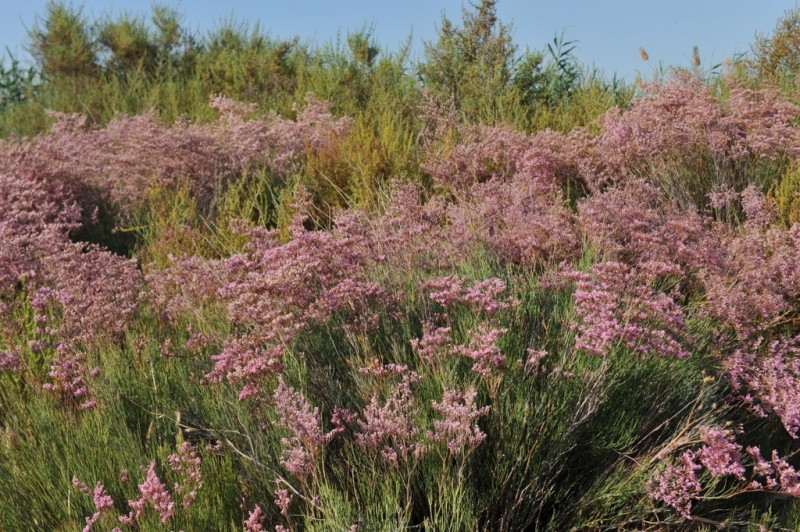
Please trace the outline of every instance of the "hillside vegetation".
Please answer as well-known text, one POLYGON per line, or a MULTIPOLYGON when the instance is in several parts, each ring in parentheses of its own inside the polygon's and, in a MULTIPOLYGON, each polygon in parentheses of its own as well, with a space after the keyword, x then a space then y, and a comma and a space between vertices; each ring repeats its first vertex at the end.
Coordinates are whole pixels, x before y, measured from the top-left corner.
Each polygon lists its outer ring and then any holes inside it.
POLYGON ((189 34, 174 11, 156 6, 149 21, 127 16, 90 21, 66 4, 51 3, 31 31, 32 68, 10 59, 0 70, 0 487, 0 530, 663 530, 797 530, 800 525, 800 116, 798 85, 800 10, 788 11, 771 34, 757 37, 750 54, 711 70, 695 62, 628 85, 581 66, 563 36, 536 52, 520 53, 492 0, 482 0, 456 20, 442 19, 419 64, 409 61, 409 49, 380 51, 366 30, 323 47, 275 39, 231 20, 203 36, 189 34))

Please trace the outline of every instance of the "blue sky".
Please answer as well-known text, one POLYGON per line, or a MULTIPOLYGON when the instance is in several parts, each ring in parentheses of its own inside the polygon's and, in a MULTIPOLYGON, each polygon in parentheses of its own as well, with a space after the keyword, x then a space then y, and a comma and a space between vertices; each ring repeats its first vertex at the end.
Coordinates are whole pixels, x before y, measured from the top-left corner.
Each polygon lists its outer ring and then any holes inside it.
MULTIPOLYGON (((704 67, 719 63, 739 52, 746 52, 756 33, 770 32, 784 11, 797 6, 795 0, 499 0, 498 9, 501 20, 512 24, 515 42, 522 48, 541 49, 557 34, 564 32, 567 39, 578 41, 577 56, 583 62, 601 69, 609 76, 614 73, 629 80, 639 73, 649 77, 658 64, 686 66, 690 64, 693 46, 698 45, 704 67), (645 64, 639 55, 639 47, 646 49, 651 59, 645 64)), ((273 38, 298 36, 304 41, 322 44, 334 41, 337 35, 371 26, 382 48, 395 50, 413 33, 413 50, 419 55, 424 40, 433 40, 443 12, 451 19, 459 20, 463 3, 459 0, 281 0, 230 0, 224 3, 218 0, 168 0, 159 2, 176 7, 184 16, 185 25, 199 33, 207 31, 224 19, 234 18, 252 23, 258 22, 273 38)), ((7 48, 18 57, 25 58, 26 29, 31 27, 37 14, 43 13, 46 0, 0 0, 0 52, 7 48)), ((75 0, 72 5, 83 6, 84 14, 91 18, 123 12, 149 14, 151 2, 127 0, 75 0)))

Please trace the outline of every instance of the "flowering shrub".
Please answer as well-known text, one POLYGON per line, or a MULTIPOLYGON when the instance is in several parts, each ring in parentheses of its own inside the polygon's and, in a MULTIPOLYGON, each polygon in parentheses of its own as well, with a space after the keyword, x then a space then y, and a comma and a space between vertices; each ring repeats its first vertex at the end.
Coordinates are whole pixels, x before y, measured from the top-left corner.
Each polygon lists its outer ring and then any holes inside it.
POLYGON ((289 342, 314 319, 320 319, 337 309, 350 307, 355 313, 362 298, 376 296, 380 290, 373 285, 358 284, 345 291, 343 282, 350 276, 357 276, 365 265, 364 251, 359 238, 336 232, 332 233, 305 230, 298 221, 293 227, 294 238, 286 244, 279 244, 277 232, 250 231, 251 240, 243 253, 231 257, 222 262, 228 282, 216 293, 227 302, 228 313, 233 323, 242 328, 243 334, 229 340, 220 354, 214 357, 215 367, 208 375, 209 379, 217 382, 223 379, 244 384, 243 397, 252 396, 259 381, 267 376, 277 374, 281 367, 280 361, 285 344, 289 342))
POLYGON ((535 267, 549 262, 572 259, 577 255, 580 246, 573 215, 564 204, 560 192, 533 179, 521 177, 506 182, 496 178, 484 183, 477 184, 470 190, 470 200, 451 207, 449 211, 451 239, 461 247, 468 249, 482 244, 493 250, 504 260, 527 267, 535 267))
POLYGON ((650 288, 647 283, 647 275, 636 269, 617 262, 603 262, 594 266, 590 275, 576 271, 565 272, 565 276, 577 284, 574 294, 575 308, 580 321, 573 325, 577 331, 576 348, 598 356, 605 356, 617 344, 646 355, 682 359, 691 355, 685 346, 689 341, 687 325, 682 309, 670 295, 650 288))
POLYGON ((470 330, 468 344, 454 348, 454 353, 475 361, 471 370, 485 379, 496 372, 500 372, 506 369, 506 359, 498 347, 497 342, 502 335, 509 332, 505 329, 490 328, 485 326, 479 326, 477 330, 470 330))
POLYGON ((96 509, 95 513, 85 519, 86 525, 82 532, 90 532, 98 522, 104 512, 114 508, 114 503, 112 498, 108 496, 102 483, 98 482, 93 490, 90 489, 76 478, 73 478, 72 482, 80 491, 87 495, 91 496, 96 509))
POLYGON ((356 435, 359 445, 367 451, 376 452, 384 460, 394 467, 398 467, 419 456, 424 451, 424 443, 419 442, 420 432, 416 420, 418 409, 411 388, 415 376, 407 375, 395 386, 382 406, 377 396, 373 396, 363 413, 363 420, 359 420, 360 431, 356 435))
POLYGON ((760 341, 749 349, 740 348, 724 360, 724 367, 729 377, 734 394, 745 402, 754 412, 763 417, 772 412, 778 416, 787 432, 795 439, 800 436, 800 391, 800 351, 797 346, 800 339, 796 338, 788 340, 774 340, 760 350, 760 341))
POLYGON ((718 240, 703 219, 692 208, 680 209, 668 203, 663 192, 656 187, 640 180, 633 180, 622 186, 611 187, 601 193, 590 196, 581 201, 578 208, 578 221, 590 244, 607 259, 626 263, 644 270, 651 270, 654 277, 671 275, 684 282, 692 281, 701 272, 718 270, 723 254, 718 240))
POLYGON ((129 500, 127 505, 131 508, 131 512, 127 515, 120 516, 119 521, 124 524, 131 526, 137 521, 141 519, 145 511, 148 507, 152 507, 153 511, 157 513, 162 523, 165 524, 175 515, 175 506, 172 498, 166 487, 156 474, 155 469, 155 463, 153 460, 148 467, 142 469, 146 474, 145 481, 138 485, 141 495, 139 499, 135 500, 129 500))
POLYGON ((725 500, 734 514, 767 509, 798 496, 799 368, 800 229, 774 217, 780 210, 748 172, 763 172, 799 155, 798 108, 773 90, 730 86, 724 99, 695 78, 646 85, 628 110, 611 109, 590 126, 563 133, 461 124, 446 108, 430 110, 418 139, 423 181, 388 183, 383 203, 334 211, 318 204, 300 183, 326 176, 317 163, 337 158, 354 121, 332 116, 330 105, 310 97, 292 121, 218 96, 211 101, 219 116, 209 124, 160 124, 152 114, 118 118, 103 128, 87 128, 82 117, 60 114, 49 135, 1 143, 0 204, 0 489, 12 493, 54 480, 52 474, 29 476, 22 464, 43 453, 39 434, 54 434, 51 454, 60 469, 82 477, 105 470, 78 455, 107 441, 128 441, 143 457, 140 481, 115 489, 73 482, 94 504, 85 530, 109 525, 195 527, 202 517, 222 515, 214 526, 243 523, 247 530, 314 528, 323 522, 339 529, 378 528, 602 529, 643 527, 667 510, 684 519, 711 519, 725 500), (169 245, 171 237, 143 228, 129 258, 80 239, 110 204, 120 210, 115 223, 126 223, 147 206, 147 187, 176 192, 186 184, 195 226, 180 235, 192 244, 153 260, 147 246, 169 245), (242 222, 221 208, 230 190, 253 179, 279 212, 242 222), (734 434, 719 427, 727 417, 748 426, 734 434), (222 492, 201 497, 210 485, 222 492), (765 499, 738 497, 756 491, 765 499), (759 449, 775 449, 768 461, 759 449))
POLYGON ((299 162, 307 154, 318 151, 347 134, 350 119, 336 119, 331 116, 328 105, 312 97, 298 113, 297 122, 272 116, 247 120, 254 108, 220 97, 212 98, 211 106, 220 112, 218 120, 208 126, 179 121, 169 127, 159 123, 155 113, 117 118, 100 130, 86 127, 86 118, 76 114, 52 113, 56 121, 49 134, 18 142, 6 141, 0 144, 0 161, 8 175, 62 184, 85 208, 93 207, 106 196, 129 212, 147 199, 145 193, 148 185, 174 186, 179 179, 188 178, 193 192, 207 202, 231 178, 252 166, 263 165, 276 177, 285 177, 297 170, 299 162))
POLYGON ((477 392, 473 387, 465 392, 461 392, 450 390, 444 390, 441 402, 432 402, 433 409, 442 416, 441 420, 434 421, 434 431, 428 435, 431 442, 446 442, 449 453, 453 455, 468 451, 481 444, 487 436, 477 425, 477 419, 490 413, 490 407, 476 408, 475 403, 477 392))
POLYGON ((293 434, 292 438, 284 438, 280 441, 284 447, 284 452, 281 463, 288 472, 302 481, 308 474, 316 455, 321 451, 323 445, 330 437, 322 433, 319 410, 310 406, 303 396, 289 387, 281 380, 279 385, 274 394, 275 408, 280 420, 281 425, 290 430, 293 434))
POLYGON ((770 203, 754 190, 748 189, 741 194, 747 219, 741 232, 723 233, 721 239, 729 251, 723 256, 722 269, 708 271, 705 283, 709 301, 708 311, 731 328, 739 339, 755 339, 758 335, 777 330, 794 318, 796 305, 800 296, 800 278, 795 264, 799 257, 800 226, 795 225, 789 231, 771 224, 770 203))
POLYGON ((776 492, 796 497, 800 495, 800 474, 787 462, 779 457, 777 451, 773 451, 771 463, 764 460, 759 448, 750 446, 746 449, 736 442, 733 434, 718 427, 700 426, 699 430, 702 446, 696 451, 686 450, 678 457, 677 464, 670 464, 652 476, 648 484, 648 491, 652 499, 661 501, 672 507, 685 519, 692 519, 692 503, 701 499, 703 486, 698 477, 698 472, 706 471, 711 478, 732 477, 738 481, 738 489, 726 496, 732 496, 738 493, 755 492, 776 492), (744 474, 750 469, 749 478, 744 474))
POLYGON ((201 467, 201 459, 193 445, 188 442, 185 442, 178 447, 177 452, 168 456, 169 469, 178 477, 179 481, 174 486, 174 492, 181 502, 181 506, 185 509, 188 509, 196 498, 199 491, 203 485, 201 467))
POLYGON ((691 519, 691 504, 700 495, 701 485, 697 477, 696 471, 702 467, 695 462, 696 455, 691 451, 687 451, 680 455, 677 465, 670 464, 661 472, 651 478, 648 488, 651 498, 662 501, 671 506, 685 519, 691 519))
MULTIPOLYGON (((157 515, 162 524, 166 524, 175 517, 177 509, 172 495, 156 473, 156 462, 152 461, 147 468, 140 468, 146 479, 137 486, 141 497, 135 500, 127 500, 130 513, 117 516, 117 521, 123 525, 134 526, 141 522, 149 507, 157 515)), ((179 498, 183 511, 188 510, 197 496, 198 491, 202 486, 201 459, 193 446, 186 442, 178 447, 177 452, 169 455, 167 459, 171 471, 176 475, 177 481, 174 486, 174 492, 179 498)), ((86 525, 84 532, 92 530, 104 514, 111 515, 115 507, 114 500, 107 494, 105 486, 100 481, 92 491, 77 478, 73 478, 72 483, 81 492, 92 497, 96 510, 92 516, 86 517, 86 525)), ((124 485, 129 481, 127 469, 123 469, 121 479, 124 485)))

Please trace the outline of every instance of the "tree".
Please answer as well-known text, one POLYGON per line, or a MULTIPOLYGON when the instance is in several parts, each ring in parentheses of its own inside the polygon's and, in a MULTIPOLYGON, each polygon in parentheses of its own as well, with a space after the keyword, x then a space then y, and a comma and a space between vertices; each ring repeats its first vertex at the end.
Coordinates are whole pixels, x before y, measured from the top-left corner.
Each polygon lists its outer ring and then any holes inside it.
POLYGON ((38 19, 30 33, 32 42, 30 51, 44 75, 49 77, 63 75, 71 76, 92 75, 97 71, 97 50, 81 10, 73 8, 61 3, 51 1, 46 6, 44 19, 38 19))
POLYGON ((425 62, 419 66, 419 74, 426 88, 435 95, 451 99, 459 110, 469 115, 484 115, 497 109, 486 109, 487 101, 490 108, 498 105, 496 98, 508 92, 514 74, 516 47, 511 38, 511 27, 500 22, 496 10, 497 0, 481 0, 479 4, 471 5, 472 10, 465 8, 462 13, 462 24, 459 28, 443 15, 436 43, 425 43, 425 62))
POLYGON ((756 40, 751 46, 752 57, 751 65, 757 77, 775 79, 788 78, 793 79, 800 70, 800 8, 795 8, 786 11, 782 17, 778 20, 771 36, 760 34, 756 36, 756 40))

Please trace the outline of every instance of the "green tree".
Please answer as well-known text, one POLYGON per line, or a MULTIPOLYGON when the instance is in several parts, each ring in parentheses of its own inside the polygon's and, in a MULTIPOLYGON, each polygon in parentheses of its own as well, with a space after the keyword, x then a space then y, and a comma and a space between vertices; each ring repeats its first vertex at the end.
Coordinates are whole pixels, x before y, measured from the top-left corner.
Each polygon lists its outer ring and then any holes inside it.
POLYGON ((91 75, 97 73, 97 49, 81 9, 76 9, 63 3, 51 1, 46 5, 44 17, 36 20, 35 24, 30 32, 31 42, 30 51, 44 75, 50 77, 64 75, 73 76, 91 75))
POLYGON ((154 4, 149 26, 143 18, 126 15, 116 18, 106 18, 95 25, 96 40, 104 54, 104 64, 107 70, 121 77, 134 72, 140 71, 150 75, 172 71, 190 72, 200 48, 194 38, 183 29, 180 16, 173 8, 154 4))
POLYGON ((794 79, 800 69, 800 8, 795 8, 786 11, 776 24, 771 35, 758 34, 756 40, 751 46, 752 58, 750 63, 755 75, 760 78, 775 79, 794 79))
POLYGON ((108 70, 118 75, 122 75, 140 69, 149 73, 156 68, 157 49, 143 18, 124 15, 116 19, 107 18, 99 23, 96 30, 97 41, 105 53, 105 65, 108 70))
POLYGON ((471 5, 472 10, 464 8, 462 15, 462 26, 457 26, 443 15, 436 43, 425 43, 425 62, 419 65, 419 73, 426 88, 438 96, 452 99, 457 108, 467 115, 476 118, 494 114, 501 98, 507 94, 514 76, 517 49, 511 37, 511 27, 499 21, 496 9, 497 0, 482 0, 478 5, 471 5))

